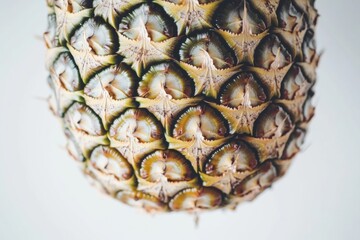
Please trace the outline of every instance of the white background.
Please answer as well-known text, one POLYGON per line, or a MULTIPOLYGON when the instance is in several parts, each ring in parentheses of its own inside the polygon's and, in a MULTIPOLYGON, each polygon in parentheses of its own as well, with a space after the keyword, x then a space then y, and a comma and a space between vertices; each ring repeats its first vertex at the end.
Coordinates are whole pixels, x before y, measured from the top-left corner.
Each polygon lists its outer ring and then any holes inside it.
POLYGON ((296 159, 287 175, 253 202, 241 205, 235 212, 218 211, 201 215, 199 228, 195 229, 193 217, 186 214, 174 214, 150 216, 124 205, 101 194, 89 185, 64 149, 65 140, 59 124, 49 111, 45 99, 50 92, 46 80, 47 75, 44 65, 44 45, 40 38, 47 25, 45 1, 16 0, 10 1, 0 0, 0 217, 0 239, 34 239, 38 240, 83 239, 95 240, 102 239, 169 239, 173 240, 194 239, 238 239, 317 240, 360 239, 360 78, 360 35, 359 18, 360 0, 318 0, 316 4, 321 15, 317 31, 318 47, 324 51, 318 73, 318 82, 316 88, 316 99, 317 111, 307 138, 306 149, 296 159))

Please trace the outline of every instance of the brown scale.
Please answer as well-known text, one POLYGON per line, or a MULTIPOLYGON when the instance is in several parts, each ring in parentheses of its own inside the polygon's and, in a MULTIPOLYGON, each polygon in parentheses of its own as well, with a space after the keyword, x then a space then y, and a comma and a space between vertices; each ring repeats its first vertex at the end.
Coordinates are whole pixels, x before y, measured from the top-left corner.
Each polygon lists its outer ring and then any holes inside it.
POLYGON ((195 83, 195 93, 199 94, 203 93, 208 96, 216 98, 219 91, 223 83, 238 71, 239 68, 236 64, 236 58, 232 55, 232 51, 216 32, 210 31, 211 32, 200 33, 188 38, 181 45, 179 53, 180 53, 180 65, 184 70, 188 72, 189 76, 192 77, 195 83))
POLYGON ((234 185, 240 182, 249 175, 255 171, 258 164, 256 153, 248 144, 242 141, 235 140, 221 147, 214 152, 205 163, 204 171, 200 173, 204 186, 210 186, 215 187, 227 194, 231 192, 234 185))
POLYGON ((304 58, 304 62, 301 62, 297 64, 302 68, 304 75, 310 80, 312 84, 314 84, 316 80, 316 69, 318 65, 320 59, 320 55, 316 53, 316 44, 314 32, 313 30, 308 30, 305 36, 304 41, 302 46, 304 58))
POLYGON ((118 48, 118 38, 113 28, 107 23, 103 22, 98 19, 93 19, 91 18, 83 23, 80 28, 76 30, 67 45, 79 69, 80 74, 84 82, 86 83, 92 75, 110 65, 115 63, 117 58, 115 54, 118 48), (105 37, 104 35, 107 35, 111 37, 105 37))
POLYGON ((222 30, 226 30, 235 34, 239 34, 245 32, 243 31, 248 31, 252 34, 256 35, 261 33, 265 31, 267 27, 265 23, 257 12, 252 10, 252 6, 250 6, 250 2, 245 0, 239 1, 234 0, 230 1, 224 1, 224 2, 216 13, 215 21, 215 25, 222 30))
POLYGON ((301 151, 304 142, 306 131, 300 128, 296 128, 290 136, 285 148, 283 154, 280 159, 275 160, 274 163, 278 171, 278 175, 281 176, 285 175, 285 174, 290 166, 293 158, 301 151))
POLYGON ((232 134, 236 133, 241 134, 252 134, 254 124, 260 113, 268 106, 267 97, 264 90, 255 78, 253 74, 248 72, 242 72, 234 78, 225 83, 222 90, 219 95, 220 105, 210 102, 209 104, 220 112, 229 123, 230 127, 230 133, 232 134))
POLYGON ((249 2, 251 2, 255 10, 256 9, 261 14, 265 21, 267 26, 274 25, 272 26, 276 26, 278 25, 278 21, 277 10, 279 6, 279 4, 281 0, 261 0, 263 1, 255 0, 249 0, 249 2))
POLYGON ((319 15, 317 11, 314 6, 315 0, 293 0, 300 9, 305 13, 307 21, 311 28, 315 28, 319 15))
POLYGON ((291 55, 281 41, 277 35, 271 34, 263 39, 257 48, 255 52, 255 67, 249 67, 249 70, 253 71, 255 74, 267 88, 268 96, 270 98, 276 97, 280 97, 280 90, 283 79, 286 74, 291 66, 293 60, 291 55))
POLYGON ((170 134, 169 129, 172 122, 173 122, 176 115, 185 108, 189 106, 196 105, 201 99, 201 97, 194 97, 194 83, 179 66, 172 62, 167 62, 154 65, 144 74, 139 84, 138 91, 139 97, 135 98, 139 102, 141 108, 146 108, 155 115, 165 128, 167 134, 170 134))
POLYGON ((62 116, 74 101, 80 101, 81 99, 79 92, 83 89, 83 84, 80 76, 76 66, 69 53, 70 52, 60 52, 59 54, 55 53, 53 54, 56 59, 48 68, 50 73, 48 80, 48 82, 54 93, 49 98, 50 107, 54 113, 58 116, 62 116))
POLYGON ((195 212, 200 210, 213 209, 220 207, 223 202, 223 197, 221 192, 215 188, 201 187, 203 188, 191 188, 181 191, 170 201, 169 206, 173 211, 186 211, 195 212))
POLYGON ((266 37, 257 48, 255 54, 255 62, 254 62, 256 67, 260 67, 267 70, 278 70, 283 68, 291 63, 292 59, 291 55, 286 48, 281 42, 277 36, 273 34, 266 37))
POLYGON ((243 181, 238 184, 239 185, 234 186, 233 193, 236 196, 244 198, 247 200, 252 200, 260 193, 265 189, 271 186, 274 181, 277 177, 277 171, 275 167, 271 161, 267 161, 260 166, 256 172, 248 177, 243 181))
POLYGON ((136 170, 139 166, 139 161, 147 154, 157 149, 164 149, 163 129, 160 123, 150 112, 144 109, 128 109, 117 118, 114 121, 110 127, 108 135, 110 140, 110 145, 119 150, 124 157, 130 162, 136 170))
POLYGON ((314 92, 310 91, 308 94, 307 98, 303 106, 303 112, 302 121, 299 126, 307 130, 308 124, 315 114, 315 108, 312 101, 314 96, 314 92))
POLYGON ((303 107, 305 102, 307 98, 307 94, 312 86, 312 83, 306 79, 300 67, 296 65, 293 65, 285 77, 282 83, 281 94, 281 98, 275 101, 279 103, 291 114, 293 122, 298 122, 303 120, 302 115, 303 117, 303 107))
POLYGON ((169 148, 178 150, 190 161, 194 169, 197 171, 202 168, 204 162, 207 158, 209 154, 219 146, 227 141, 228 131, 228 126, 220 114, 209 106, 204 104, 194 107, 190 107, 177 117, 178 119, 175 124, 172 131, 172 136, 166 136, 169 143, 169 148))
POLYGON ((215 14, 215 26, 219 29, 218 31, 232 49, 234 49, 236 55, 239 62, 243 63, 254 64, 254 51, 260 42, 267 34, 267 26, 260 15, 254 11, 249 1, 244 0, 242 1, 224 1, 215 14))
POLYGON ((176 34, 176 26, 173 22, 168 21, 168 17, 165 12, 160 10, 156 5, 150 4, 142 4, 122 19, 119 25, 119 32, 118 30, 120 46, 118 53, 122 56, 124 56, 124 62, 132 66, 139 77, 142 73, 143 69, 148 67, 152 63, 159 61, 172 59, 172 51, 175 46, 177 39, 176 34))
POLYGON ((306 132, 302 129, 300 128, 296 128, 291 135, 283 154, 282 159, 291 159, 300 151, 302 146, 304 142, 306 132))
POLYGON ((141 166, 139 171, 138 186, 138 190, 148 193, 157 197, 163 201, 166 202, 178 192, 186 188, 195 187, 197 186, 197 175, 190 162, 180 153, 174 150, 158 150, 149 155, 141 161, 141 166))
POLYGON ((87 164, 87 169, 88 173, 98 180, 104 188, 110 193, 114 193, 120 190, 130 190, 134 188, 135 182, 133 175, 133 169, 123 156, 115 149, 111 148, 107 146, 97 146, 92 152, 89 160, 87 164))
POLYGON ((113 65, 105 69, 97 74, 89 80, 84 89, 84 97, 86 104, 90 106, 100 117, 105 128, 108 128, 109 124, 122 112, 127 108, 131 107, 135 107, 135 102, 133 98, 136 94, 137 80, 136 74, 127 66, 123 63, 118 65, 113 65))
POLYGON ((259 157, 259 161, 263 162, 269 159, 275 159, 281 157, 286 144, 293 129, 293 124, 287 112, 281 107, 277 105, 272 104, 260 114, 259 118, 256 121, 254 127, 254 136, 244 136, 243 139, 245 140, 258 151, 259 157))
POLYGON ((293 1, 284 1, 278 10, 279 16, 279 28, 273 31, 281 37, 283 42, 287 44, 288 48, 292 55, 294 59, 303 59, 302 45, 308 26, 305 15, 293 1))
POLYGON ((303 46, 304 58, 304 62, 309 63, 313 62, 314 58, 316 58, 317 54, 316 53, 316 42, 314 37, 314 33, 312 30, 308 30, 304 39, 303 46))
POLYGON ((71 140, 75 140, 82 152, 85 157, 89 157, 90 153, 97 145, 108 144, 108 140, 104 129, 100 120, 96 114, 88 107, 84 104, 77 102, 75 102, 67 111, 64 116, 64 127, 71 132, 71 140))

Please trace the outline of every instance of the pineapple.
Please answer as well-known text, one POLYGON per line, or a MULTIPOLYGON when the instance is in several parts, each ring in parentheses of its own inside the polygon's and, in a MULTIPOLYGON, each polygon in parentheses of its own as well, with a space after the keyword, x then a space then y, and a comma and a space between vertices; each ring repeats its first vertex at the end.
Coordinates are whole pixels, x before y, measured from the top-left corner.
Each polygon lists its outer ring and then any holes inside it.
POLYGON ((93 184, 106 193, 126 204, 142 208, 150 212, 173 211, 188 211, 192 212, 222 208, 234 209, 239 203, 251 200, 285 174, 294 156, 300 151, 309 122, 315 113, 311 103, 319 56, 316 52, 314 33, 318 15, 313 0, 95 0, 48 0, 48 28, 44 35, 47 50, 47 67, 50 73, 48 81, 53 93, 49 99, 51 109, 61 121, 67 138, 67 149, 93 184))

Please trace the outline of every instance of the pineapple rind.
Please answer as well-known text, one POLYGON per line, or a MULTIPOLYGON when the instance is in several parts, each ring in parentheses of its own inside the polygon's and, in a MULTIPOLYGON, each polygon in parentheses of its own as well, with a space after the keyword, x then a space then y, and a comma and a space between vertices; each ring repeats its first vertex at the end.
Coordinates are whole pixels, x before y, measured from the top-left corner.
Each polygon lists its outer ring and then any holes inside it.
POLYGON ((312 103, 317 65, 319 61, 314 38, 318 13, 314 6, 314 0, 239 0, 170 0, 136 1, 120 0, 47 0, 48 10, 48 28, 43 37, 48 48, 47 65, 50 73, 49 84, 53 91, 49 99, 50 108, 61 121, 68 140, 67 147, 69 153, 79 164, 92 183, 104 192, 129 205, 142 208, 149 212, 186 211, 195 212, 223 208, 234 209, 240 202, 252 200, 286 173, 293 159, 301 149, 309 123, 315 113, 312 103))

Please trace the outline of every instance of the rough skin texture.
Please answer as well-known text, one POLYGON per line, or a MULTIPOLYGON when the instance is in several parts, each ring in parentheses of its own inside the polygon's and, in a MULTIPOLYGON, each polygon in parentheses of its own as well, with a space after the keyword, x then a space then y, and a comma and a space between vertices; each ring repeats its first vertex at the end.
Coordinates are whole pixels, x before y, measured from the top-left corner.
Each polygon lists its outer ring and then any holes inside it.
POLYGON ((52 112, 61 119, 68 140, 67 149, 93 184, 120 201, 152 212, 167 211, 196 211, 223 208, 235 208, 241 201, 253 199, 286 172, 294 156, 300 151, 308 124, 315 111, 311 103, 319 56, 316 52, 314 36, 316 22, 318 15, 312 0, 130 0, 47 0, 49 26, 44 36, 48 51, 47 64, 50 74, 48 81, 53 91, 49 101, 52 112))

